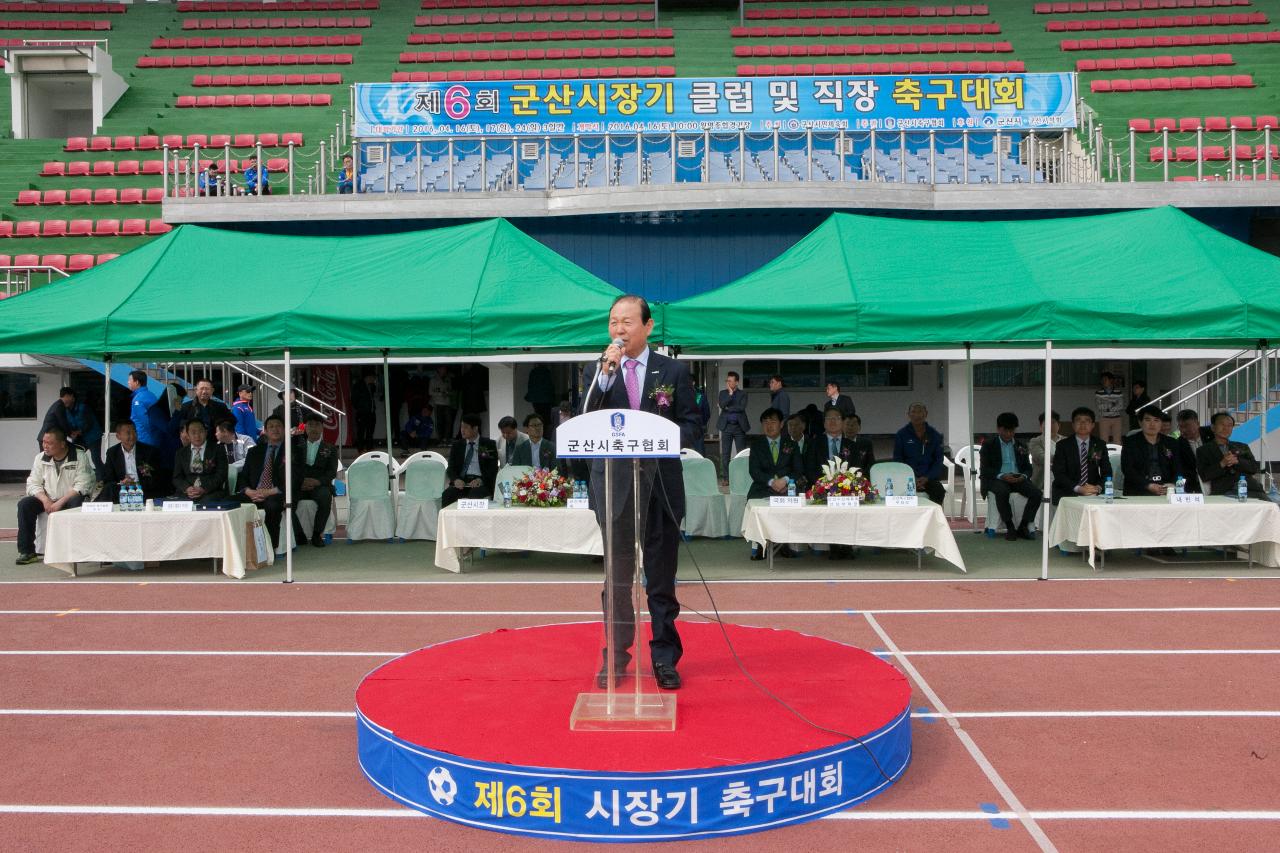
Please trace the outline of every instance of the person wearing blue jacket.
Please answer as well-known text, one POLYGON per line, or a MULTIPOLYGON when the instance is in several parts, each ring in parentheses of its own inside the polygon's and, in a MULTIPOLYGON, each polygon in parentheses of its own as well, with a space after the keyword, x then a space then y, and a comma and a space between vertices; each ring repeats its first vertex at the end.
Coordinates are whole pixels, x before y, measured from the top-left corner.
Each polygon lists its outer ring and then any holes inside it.
POLYGON ((271 195, 271 189, 269 183, 269 174, 267 168, 261 166, 255 156, 251 155, 247 160, 249 165, 244 168, 243 173, 245 184, 245 193, 249 195, 259 194, 259 183, 261 195, 271 195))
MULTIPOLYGON (((942 504, 945 494, 943 479, 943 435, 927 423, 927 409, 921 402, 910 404, 907 413, 909 423, 895 434, 893 460, 910 466, 915 474, 917 492, 925 492, 934 503, 942 504)), ((905 484, 895 484, 895 490, 900 494, 905 494, 905 484)))
POLYGON ((161 447, 166 426, 163 416, 159 416, 153 411, 158 399, 147 387, 148 378, 146 373, 141 370, 130 371, 127 383, 132 393, 130 408, 130 418, 136 427, 137 442, 155 447, 161 447))
POLYGON ((237 390, 237 399, 233 402, 231 409, 236 425, 236 433, 247 437, 255 443, 260 435, 260 431, 252 403, 253 388, 248 385, 240 385, 237 390))

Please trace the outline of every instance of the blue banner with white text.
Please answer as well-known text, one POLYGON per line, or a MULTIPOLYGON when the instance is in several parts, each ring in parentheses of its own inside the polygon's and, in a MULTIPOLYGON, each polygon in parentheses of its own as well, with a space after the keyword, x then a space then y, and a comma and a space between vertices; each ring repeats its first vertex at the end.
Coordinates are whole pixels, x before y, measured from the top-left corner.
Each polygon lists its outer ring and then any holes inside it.
POLYGON ((357 84, 355 136, 363 139, 570 134, 841 131, 898 130, 1031 130, 1077 126, 1075 73, 1031 73, 1027 74, 816 76, 788 77, 641 79, 357 84))
POLYGON ((359 761, 368 779, 388 797, 433 816, 475 827, 517 834, 573 840, 632 842, 717 837, 752 832, 814 819, 868 799, 888 788, 905 770, 911 758, 910 714, 908 709, 884 727, 853 742, 758 764, 653 773, 587 771, 501 765, 467 759, 408 743, 357 713, 359 761))

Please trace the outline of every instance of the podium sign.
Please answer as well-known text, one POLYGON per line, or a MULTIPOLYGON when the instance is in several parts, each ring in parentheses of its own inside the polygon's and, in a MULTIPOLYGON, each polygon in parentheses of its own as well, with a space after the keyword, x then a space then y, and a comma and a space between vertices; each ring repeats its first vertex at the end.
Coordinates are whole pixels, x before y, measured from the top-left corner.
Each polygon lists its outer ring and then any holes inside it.
POLYGON ((601 460, 592 468, 592 491, 596 494, 603 531, 605 575, 603 691, 579 693, 570 718, 571 731, 673 731, 676 725, 676 696, 659 692, 642 641, 642 621, 648 612, 643 560, 644 521, 648 514, 648 498, 658 460, 680 458, 680 432, 677 423, 646 411, 607 409, 581 414, 559 425, 556 431, 557 459, 601 460), (618 658, 630 650, 634 652, 631 691, 619 689, 625 672, 619 671, 618 658), (614 507, 617 500, 632 502, 632 518, 615 517, 614 507), (625 620, 627 583, 630 583, 631 620, 625 620), (628 559, 635 566, 630 578, 625 577, 628 559))
POLYGON ((680 458, 680 433, 678 425, 664 417, 642 411, 630 410, 597 410, 574 417, 558 426, 556 432, 556 455, 558 459, 639 459, 680 458))

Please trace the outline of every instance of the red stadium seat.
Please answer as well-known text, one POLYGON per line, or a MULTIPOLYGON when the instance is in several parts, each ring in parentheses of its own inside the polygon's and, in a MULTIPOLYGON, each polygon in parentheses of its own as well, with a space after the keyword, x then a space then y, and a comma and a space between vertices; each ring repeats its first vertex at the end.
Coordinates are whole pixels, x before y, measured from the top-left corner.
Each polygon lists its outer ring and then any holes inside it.
POLYGON ((94 228, 94 221, 89 219, 72 219, 68 224, 68 236, 92 236, 94 228))
POLYGON ((41 257, 40 262, 40 266, 53 267, 63 271, 67 265, 67 259, 65 254, 49 254, 41 257))
POLYGON ((119 257, 119 253, 106 253, 97 255, 96 261, 96 265, 101 265, 111 260, 113 260, 119 257))
POLYGON ((30 238, 39 236, 42 223, 38 221, 20 221, 15 224, 13 235, 15 237, 22 238, 26 237, 30 238))
POLYGON ((112 150, 112 139, 108 136, 95 136, 90 139, 89 150, 95 152, 104 152, 112 150))
POLYGON ((64 190, 46 190, 41 203, 46 206, 56 206, 66 204, 67 192, 64 190))
POLYGON ((101 188, 93 191, 92 205, 113 205, 117 203, 118 199, 118 191, 113 188, 101 188))
POLYGON ((94 224, 93 236, 117 236, 119 232, 119 224, 118 220, 112 219, 107 219, 103 220, 99 220, 94 224))
POLYGON ((62 237, 67 235, 67 224, 65 220, 57 219, 52 219, 44 221, 40 234, 43 237, 62 237))
POLYGON ((279 134, 275 133, 264 133, 259 135, 257 141, 264 147, 274 148, 280 146, 280 141, 279 134))
POLYGON ((146 219, 124 219, 119 230, 119 236, 143 236, 146 232, 146 219))
POLYGON ((41 194, 39 190, 19 190, 16 202, 17 206, 35 206, 41 204, 41 194))
POLYGON ((143 198, 143 203, 148 204, 159 204, 163 202, 164 194, 164 189, 161 187, 152 187, 146 189, 143 198))
POLYGON ((161 144, 159 136, 153 135, 144 135, 137 138, 136 150, 145 151, 159 150, 161 144))
POLYGON ((1129 129, 1137 133, 1148 133, 1152 131, 1152 125, 1150 119, 1131 119, 1128 124, 1129 129))
POLYGON ((65 164, 60 161, 50 161, 44 163, 40 175, 43 177, 60 176, 65 174, 65 164))
POLYGON ((64 147, 64 151, 71 152, 82 152, 88 150, 88 139, 84 137, 69 137, 64 147))
POLYGON ((172 226, 159 219, 152 219, 148 221, 146 234, 151 235, 162 235, 172 231, 172 226))
POLYGON ((91 254, 72 254, 65 269, 69 272, 76 272, 91 268, 94 264, 94 256, 91 254))
POLYGON ((138 204, 142 203, 143 197, 143 189, 134 187, 121 189, 119 193, 118 203, 123 204, 138 204))
POLYGON ((34 267, 40 265, 40 257, 35 254, 21 254, 15 256, 13 260, 13 266, 18 267, 34 267))

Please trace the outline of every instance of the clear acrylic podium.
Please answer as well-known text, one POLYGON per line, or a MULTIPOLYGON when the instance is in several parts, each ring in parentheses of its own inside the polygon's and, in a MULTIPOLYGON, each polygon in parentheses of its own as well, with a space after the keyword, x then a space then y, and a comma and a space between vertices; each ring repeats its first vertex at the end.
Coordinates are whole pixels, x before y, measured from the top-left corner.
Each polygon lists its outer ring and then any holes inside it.
POLYGON ((592 691, 578 693, 569 722, 573 731, 673 731, 676 724, 676 695, 659 691, 651 668, 643 624, 648 611, 642 548, 649 498, 660 458, 679 458, 679 427, 661 416, 634 410, 598 410, 570 419, 557 428, 557 459, 581 459, 592 463, 592 501, 601 526, 604 549, 604 660, 591 670, 592 691), (629 672, 618 671, 618 657, 631 649, 632 666, 629 672), (597 687, 597 667, 605 672, 605 689, 597 687))

